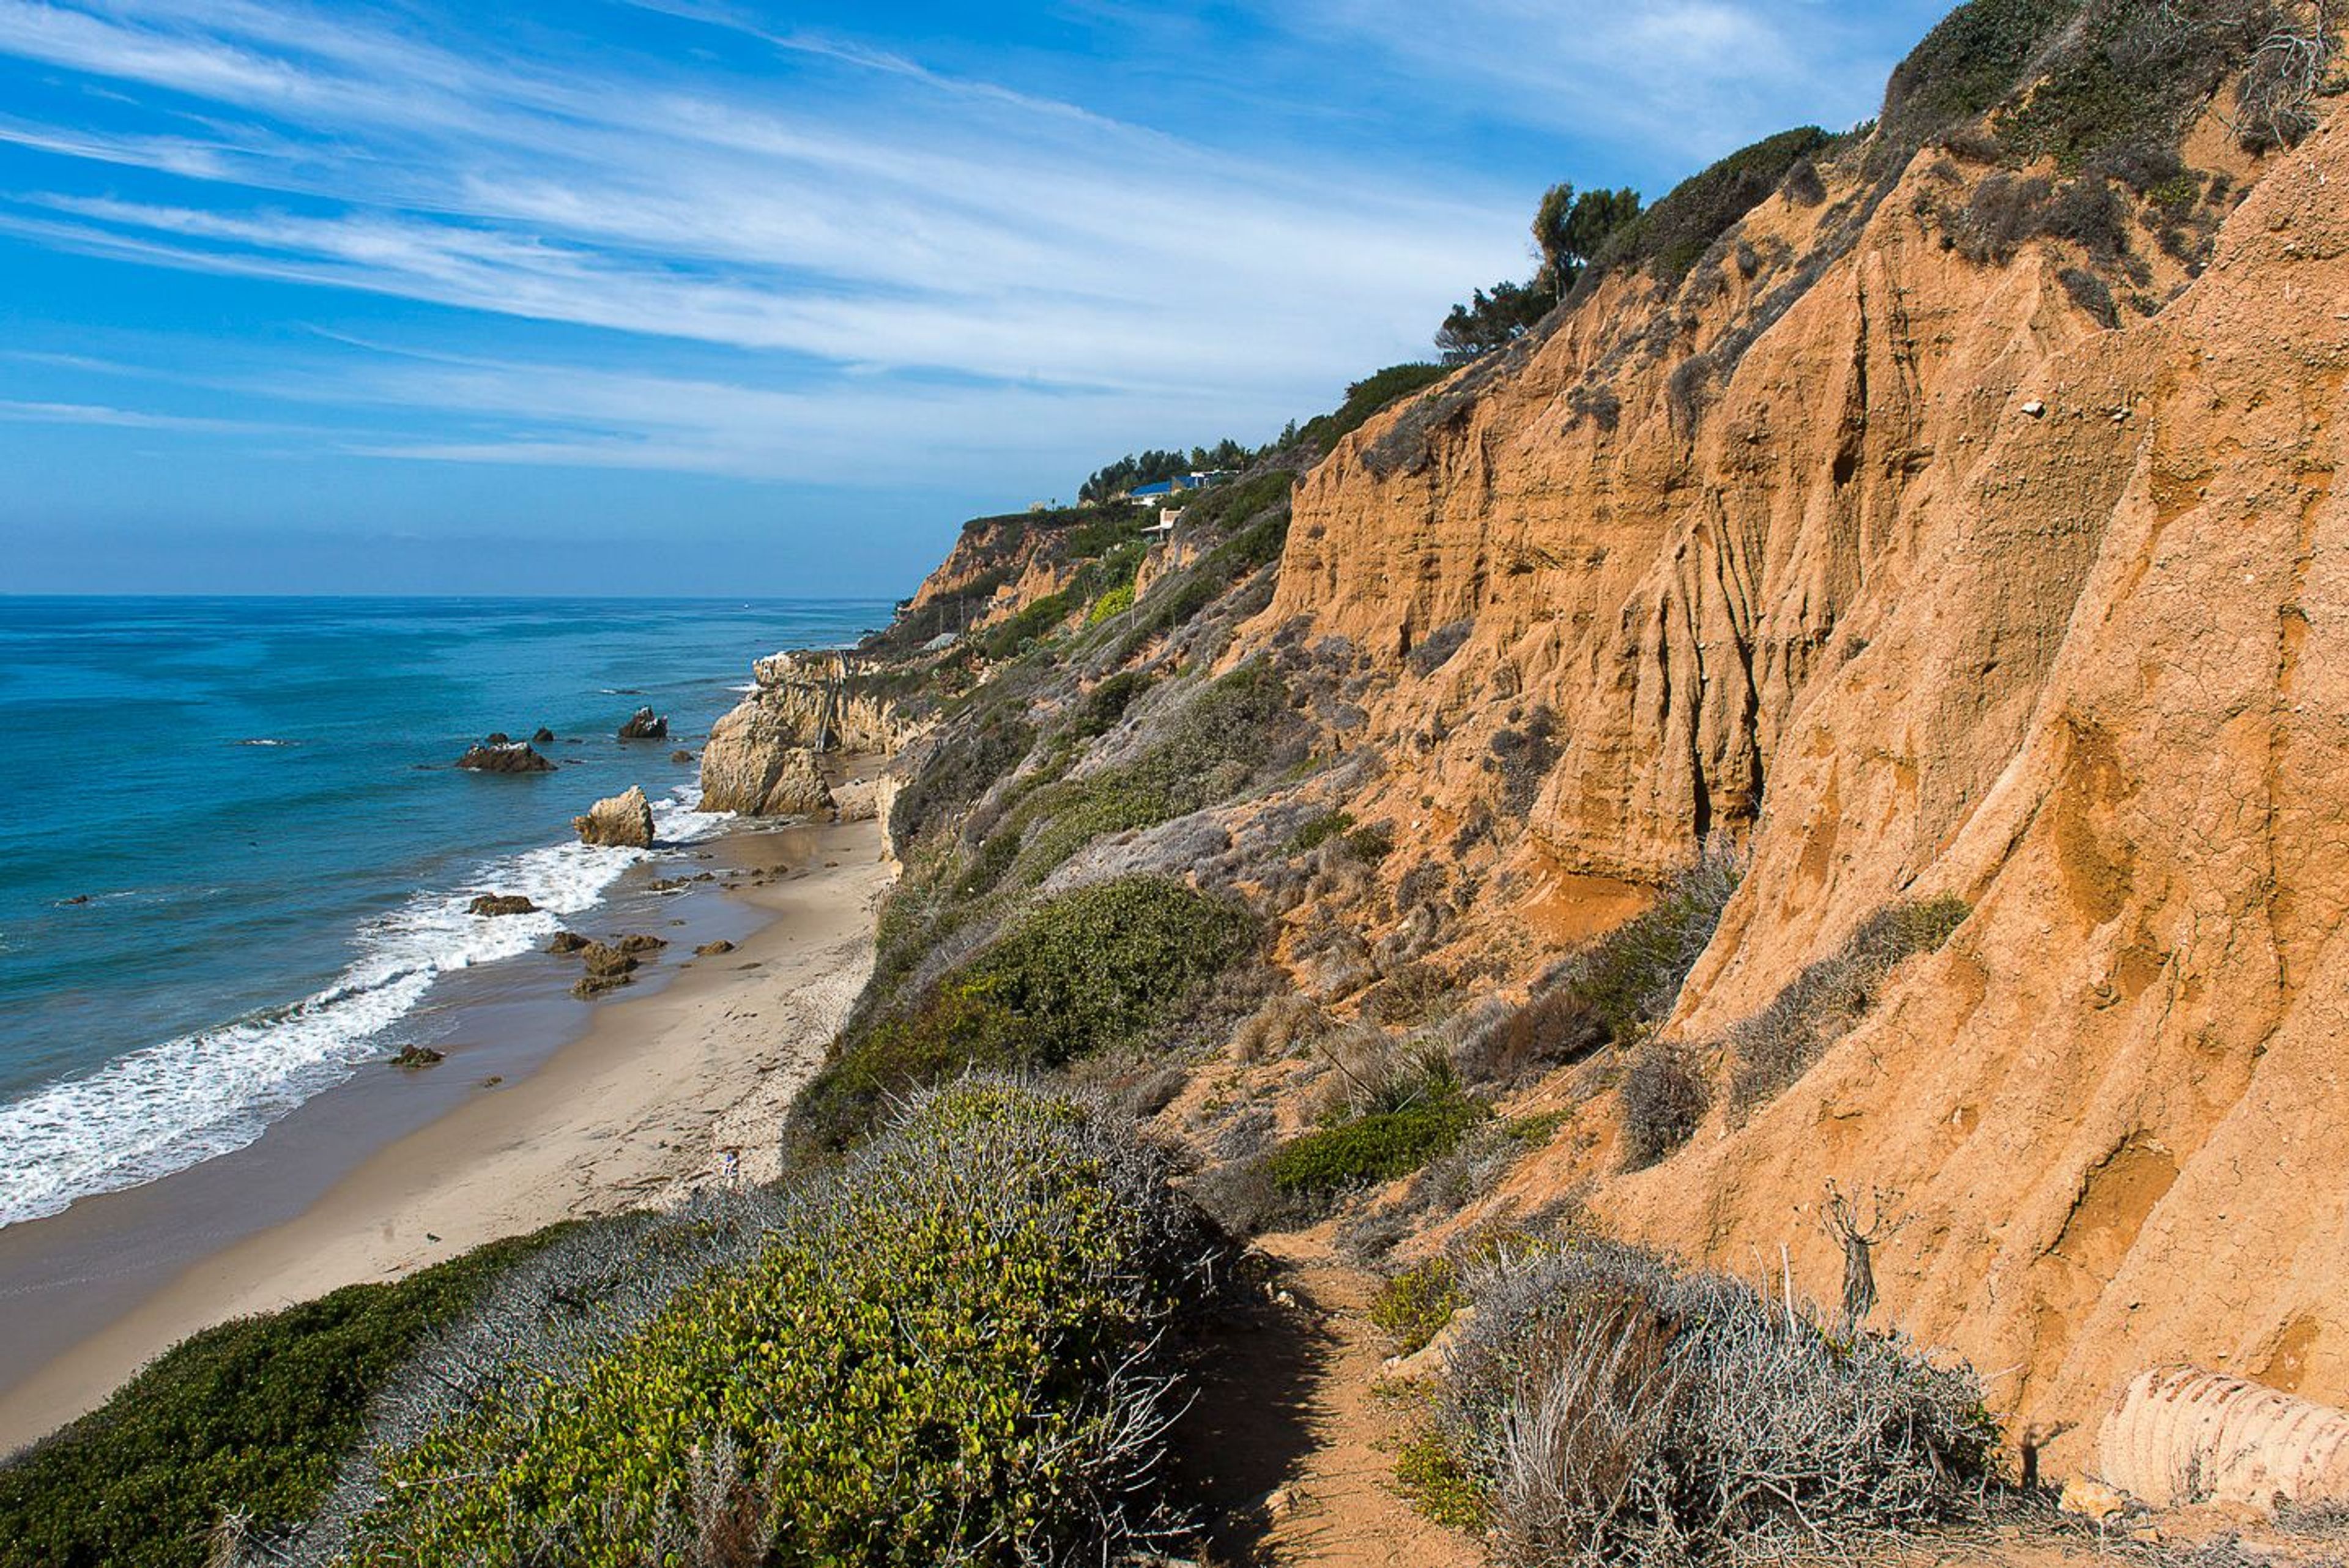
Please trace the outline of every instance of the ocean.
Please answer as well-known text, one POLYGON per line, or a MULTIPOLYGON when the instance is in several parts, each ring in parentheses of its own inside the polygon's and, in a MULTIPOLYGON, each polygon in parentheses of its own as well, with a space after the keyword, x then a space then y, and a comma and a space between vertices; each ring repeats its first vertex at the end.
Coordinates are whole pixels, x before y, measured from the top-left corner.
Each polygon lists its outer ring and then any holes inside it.
POLYGON ((779 649, 846 644, 889 618, 885 601, 732 600, 0 598, 0 1226, 57 1212, 77 1198, 137 1185, 247 1145, 293 1106, 429 1034, 430 998, 445 976, 536 949, 557 927, 587 912, 643 852, 577 845, 569 820, 595 799, 641 784, 667 845, 709 836, 723 820, 690 811, 697 770, 670 753, 693 750, 748 684, 750 659, 779 649), (496 730, 523 739, 543 724, 555 773, 515 777, 470 774, 452 766, 469 742, 496 730), (464 907, 478 891, 527 893, 541 914, 482 919, 464 907), (615 731, 644 704, 669 717, 670 740, 620 743, 615 731))

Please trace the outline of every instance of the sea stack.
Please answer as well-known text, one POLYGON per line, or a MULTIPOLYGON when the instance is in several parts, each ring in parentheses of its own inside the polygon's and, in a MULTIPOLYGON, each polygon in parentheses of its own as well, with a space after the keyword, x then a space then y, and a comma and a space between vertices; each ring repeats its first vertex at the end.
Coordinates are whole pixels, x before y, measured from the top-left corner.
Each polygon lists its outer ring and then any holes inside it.
POLYGON ((597 801, 587 813, 574 818, 574 826, 585 844, 649 848, 653 843, 654 824, 649 802, 640 786, 633 786, 622 794, 597 801))
POLYGON ((657 715, 651 707, 640 707, 617 732, 617 738, 624 742, 641 740, 666 740, 668 735, 668 724, 666 716, 657 715))

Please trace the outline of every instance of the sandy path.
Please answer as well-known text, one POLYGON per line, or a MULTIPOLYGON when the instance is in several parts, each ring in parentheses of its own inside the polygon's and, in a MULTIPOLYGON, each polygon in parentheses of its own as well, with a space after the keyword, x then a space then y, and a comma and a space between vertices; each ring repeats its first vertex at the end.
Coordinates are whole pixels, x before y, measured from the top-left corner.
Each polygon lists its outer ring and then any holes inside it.
POLYGON ((1263 1236, 1257 1244, 1273 1263, 1272 1299, 1252 1303, 1210 1331, 1199 1351, 1205 1376, 1199 1401, 1176 1436, 1176 1463, 1206 1511, 1216 1561, 1291 1568, 1479 1568, 1487 1561, 1476 1544, 1421 1517, 1396 1490, 1392 1467, 1406 1433, 1404 1410, 1374 1390, 1387 1346, 1367 1316, 1377 1282, 1333 1257, 1323 1231, 1263 1236))
POLYGON ((744 1179, 775 1172, 782 1109, 812 1070, 871 970, 874 909, 890 877, 875 823, 812 829, 814 857, 801 875, 740 892, 775 918, 730 954, 692 961, 656 996, 605 1002, 585 1033, 526 1077, 485 1093, 374 1155, 296 1219, 230 1247, 183 1272, 150 1300, 0 1397, 0 1453, 30 1440, 94 1406, 147 1361, 188 1334, 218 1322, 306 1300, 347 1283, 396 1277, 493 1240, 566 1219, 662 1204, 724 1174, 726 1150, 735 1148, 744 1179))

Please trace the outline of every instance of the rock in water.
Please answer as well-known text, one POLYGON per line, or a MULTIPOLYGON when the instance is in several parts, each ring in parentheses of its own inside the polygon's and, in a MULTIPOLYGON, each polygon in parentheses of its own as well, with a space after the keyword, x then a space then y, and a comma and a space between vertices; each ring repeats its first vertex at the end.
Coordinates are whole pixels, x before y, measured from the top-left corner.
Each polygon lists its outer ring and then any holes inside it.
POLYGON ((595 802, 586 814, 574 818, 574 825, 583 842, 591 845, 650 848, 653 843, 654 826, 649 802, 640 786, 632 786, 625 794, 595 802))
POLYGON ((629 933, 617 937, 612 945, 624 954, 634 954, 663 949, 667 945, 666 940, 646 933, 629 933))
POLYGON ((632 951, 621 945, 600 942, 592 942, 581 950, 586 974, 592 977, 605 977, 630 972, 637 967, 638 961, 632 951))
POLYGON ((632 982, 632 972, 640 961, 633 955, 618 947, 594 941, 581 950, 585 972, 572 989, 574 996, 590 997, 632 982))
POLYGON ((680 748, 671 751, 670 762, 680 764, 689 764, 695 761, 694 753, 687 749, 680 748))
POLYGON ((533 744, 546 744, 553 743, 556 738, 551 729, 542 724, 530 738, 533 744))
POLYGON ((391 1064, 405 1071, 413 1071, 436 1064, 445 1060, 445 1054, 423 1045, 410 1044, 400 1051, 391 1061, 391 1064))
POLYGON ((503 742, 493 736, 489 740, 470 747, 456 764, 461 770, 505 774, 524 774, 554 771, 554 764, 528 744, 503 742))
POLYGON ((697 956, 705 957, 721 955, 735 950, 736 944, 728 940, 720 939, 697 947, 695 950, 697 956))
POLYGON ((529 897, 517 894, 485 894, 475 897, 469 906, 469 913, 482 917, 497 917, 536 912, 537 907, 529 897))
POLYGON ((545 950, 551 954, 558 956, 566 956, 582 950, 590 945, 590 940, 574 931, 564 930, 556 933, 545 950))
POLYGON ((502 731, 492 732, 486 737, 484 743, 491 746, 502 747, 512 744, 512 738, 505 732, 502 731))
POLYGON ((648 706, 640 708, 617 732, 618 739, 624 742, 640 740, 660 740, 668 738, 667 718, 658 715, 648 706))

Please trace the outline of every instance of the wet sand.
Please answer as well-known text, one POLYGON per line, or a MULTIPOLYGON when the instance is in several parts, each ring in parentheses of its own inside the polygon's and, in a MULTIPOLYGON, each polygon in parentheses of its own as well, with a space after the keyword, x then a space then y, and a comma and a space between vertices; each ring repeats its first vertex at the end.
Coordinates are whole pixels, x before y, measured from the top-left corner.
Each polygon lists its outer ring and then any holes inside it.
MULTIPOLYGON (((658 966, 667 982, 650 996, 622 991, 590 1009, 585 1031, 526 1070, 500 1075, 494 1051, 456 1053, 426 1075, 432 1093, 409 1097, 410 1129, 335 1149, 356 1100, 346 1089, 331 1092, 257 1144, 281 1164, 310 1144, 310 1171, 330 1170, 332 1181, 314 1202, 288 1204, 224 1161, 0 1232, 0 1280, 55 1276, 58 1289, 8 1292, 10 1315, 28 1314, 9 1354, 33 1364, 0 1368, 0 1454, 35 1439, 96 1405, 154 1355, 204 1326, 314 1297, 347 1283, 394 1278, 490 1241, 561 1220, 672 1202, 708 1181, 768 1176, 779 1166, 781 1120, 871 971, 874 910, 891 877, 876 823, 738 833, 722 845, 722 861, 743 875, 722 897, 744 934, 727 954, 697 958, 683 939, 712 929, 708 919, 676 926, 658 966), (202 1253, 160 1283, 134 1280, 109 1293, 109 1272, 136 1276, 128 1254, 143 1229, 202 1253), (225 1182, 243 1211, 216 1220, 216 1246, 191 1196, 225 1182)), ((500 1003, 486 995, 463 1012, 474 1028, 500 1003)))

